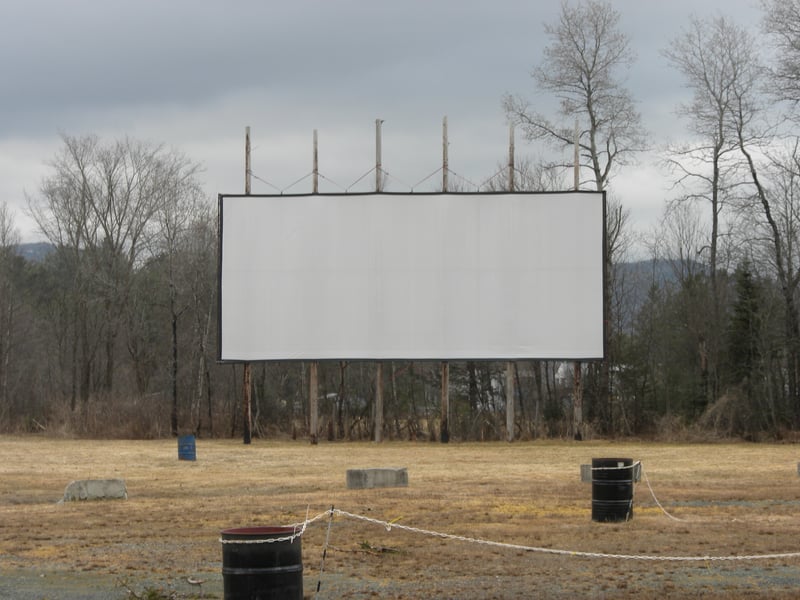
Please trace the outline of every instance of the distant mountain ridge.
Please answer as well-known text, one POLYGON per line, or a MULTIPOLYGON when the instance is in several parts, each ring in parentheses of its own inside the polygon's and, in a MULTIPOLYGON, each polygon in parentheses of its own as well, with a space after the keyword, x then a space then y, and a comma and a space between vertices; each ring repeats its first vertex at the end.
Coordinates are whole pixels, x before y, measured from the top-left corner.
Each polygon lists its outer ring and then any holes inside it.
POLYGON ((29 262, 40 263, 44 261, 47 256, 55 250, 55 246, 48 242, 35 242, 33 243, 24 243, 16 245, 16 253, 29 262))

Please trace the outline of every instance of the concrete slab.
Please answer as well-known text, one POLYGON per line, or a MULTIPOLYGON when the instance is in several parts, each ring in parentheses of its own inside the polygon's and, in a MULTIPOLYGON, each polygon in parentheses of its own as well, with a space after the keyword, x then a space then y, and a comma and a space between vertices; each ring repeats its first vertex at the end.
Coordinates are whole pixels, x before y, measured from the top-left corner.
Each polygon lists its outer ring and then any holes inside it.
POLYGON ((62 502, 84 500, 127 499, 127 488, 124 480, 120 479, 101 479, 97 480, 76 480, 67 485, 63 497, 62 502))
POLYGON ((369 468, 365 469, 351 469, 347 470, 347 489, 364 489, 394 487, 407 487, 408 483, 408 479, 407 468, 369 468))

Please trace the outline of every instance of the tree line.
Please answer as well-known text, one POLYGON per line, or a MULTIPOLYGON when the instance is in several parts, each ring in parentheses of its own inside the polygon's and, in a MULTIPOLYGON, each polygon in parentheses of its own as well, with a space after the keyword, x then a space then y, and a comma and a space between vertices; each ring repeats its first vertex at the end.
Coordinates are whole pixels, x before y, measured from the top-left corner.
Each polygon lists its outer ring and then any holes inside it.
MULTIPOLYGON (((516 403, 516 437, 569 436, 578 431, 594 435, 707 435, 779 438, 800 427, 800 135, 797 110, 800 92, 800 0, 762 0, 762 23, 742 27, 724 15, 703 19, 691 17, 663 51, 663 58, 680 74, 691 97, 675 109, 687 132, 682 141, 657 149, 675 187, 665 200, 661 222, 649 232, 632 232, 626 208, 613 196, 612 179, 650 145, 625 74, 636 59, 618 13, 609 2, 586 0, 573 5, 564 1, 558 21, 544 26, 549 45, 532 75, 538 90, 560 101, 553 114, 536 113, 524 97, 507 95, 502 101, 509 119, 531 140, 548 144, 548 160, 517 162, 515 179, 493 178, 487 188, 544 191, 574 187, 569 177, 576 157, 580 166, 577 187, 608 190, 604 360, 580 365, 581 385, 577 390, 571 365, 549 361, 519 361, 513 366, 514 394, 506 394, 506 363, 460 362, 451 363, 449 434, 455 439, 504 439, 506 402, 516 403), (630 252, 635 242, 648 250, 631 268, 630 252), (757 40, 769 41, 769 52, 762 51, 757 40)), ((66 136, 37 192, 28 198, 31 215, 53 249, 40 262, 21 258, 12 213, 0 206, 0 431, 38 431, 84 435, 155 437, 191 432, 211 436, 231 436, 242 430, 242 365, 217 364, 217 214, 199 182, 200 165, 174 149, 130 139, 106 141, 93 136, 66 136)), ((439 434, 441 369, 434 363, 398 361, 385 364, 383 438, 436 440, 439 434)), ((320 437, 331 439, 371 439, 374 435, 375 370, 363 362, 330 361, 319 364, 320 437)), ((254 435, 309 436, 308 365, 299 362, 253 364, 250 378, 254 435)))

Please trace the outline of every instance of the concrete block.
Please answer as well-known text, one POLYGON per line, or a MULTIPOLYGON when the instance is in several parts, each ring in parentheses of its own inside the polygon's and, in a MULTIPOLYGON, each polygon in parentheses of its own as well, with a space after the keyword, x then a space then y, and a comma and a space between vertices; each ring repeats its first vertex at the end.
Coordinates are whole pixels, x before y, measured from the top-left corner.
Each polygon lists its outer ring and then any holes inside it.
POLYGON ((581 482, 592 482, 592 472, 590 464, 580 464, 580 472, 581 482))
POLYGON ((347 489, 364 489, 394 487, 407 487, 408 483, 407 468, 369 468, 367 469, 351 469, 347 470, 347 489))
POLYGON ((127 488, 124 480, 120 479, 103 479, 101 480, 79 480, 73 481, 66 487, 62 501, 94 500, 111 499, 127 499, 127 488))

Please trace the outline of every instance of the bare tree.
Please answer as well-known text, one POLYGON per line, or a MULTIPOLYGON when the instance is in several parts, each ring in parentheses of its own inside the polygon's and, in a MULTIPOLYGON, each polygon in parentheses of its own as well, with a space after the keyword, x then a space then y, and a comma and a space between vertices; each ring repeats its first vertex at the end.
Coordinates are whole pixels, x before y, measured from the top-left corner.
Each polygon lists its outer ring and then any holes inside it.
POLYGON ((558 122, 531 110, 529 101, 509 95, 504 98, 504 107, 509 118, 520 125, 529 140, 543 140, 563 149, 572 146, 574 141, 574 120, 578 119, 583 128, 580 132, 581 166, 590 170, 595 189, 602 190, 606 188, 616 166, 627 164, 635 153, 645 149, 646 141, 641 119, 629 90, 624 85, 624 77, 621 71, 630 67, 635 59, 629 37, 619 30, 620 14, 607 2, 586 0, 573 8, 564 0, 558 24, 545 26, 545 33, 552 41, 545 49, 543 62, 531 73, 539 88, 559 99, 558 122))
POLYGON ((723 209, 742 184, 741 159, 734 129, 730 126, 736 90, 750 86, 757 59, 753 40, 749 33, 723 16, 705 19, 692 17, 687 28, 662 53, 683 76, 692 95, 691 101, 679 106, 678 113, 688 124, 694 141, 674 146, 669 149, 666 162, 676 176, 676 185, 684 191, 676 201, 705 202, 710 207, 710 224, 709 241, 702 246, 709 252, 699 254, 695 259, 707 256, 711 303, 707 329, 700 337, 702 353, 708 357, 707 374, 709 402, 717 395, 719 382, 719 358, 723 328, 722 323, 718 258, 723 209))
MULTIPOLYGON (((504 107, 509 118, 520 126, 529 140, 541 140, 563 150, 573 145, 576 119, 578 123, 581 168, 590 170, 594 189, 605 190, 617 167, 630 163, 637 152, 646 149, 645 131, 631 94, 625 85, 624 72, 635 60, 629 37, 619 29, 620 15, 609 2, 586 0, 573 7, 563 0, 558 23, 545 26, 545 32, 551 41, 545 49, 543 62, 533 72, 533 77, 541 90, 555 96, 559 101, 558 118, 552 119, 531 109, 529 101, 508 95, 504 98, 504 107)), ((604 340, 604 360, 600 366, 598 397, 602 407, 609 404, 611 380, 610 373, 612 327, 610 273, 615 258, 607 237, 606 246, 604 304, 604 320, 606 324, 604 340)))
POLYGON ((192 176, 194 167, 181 155, 165 148, 127 139, 105 144, 92 135, 80 138, 63 136, 64 146, 51 163, 52 173, 43 180, 40 195, 28 199, 31 212, 41 230, 62 256, 73 273, 69 295, 71 318, 72 408, 77 395, 84 403, 94 391, 112 392, 119 339, 122 332, 136 271, 151 254, 153 237, 158 229, 157 216, 174 193, 179 181, 192 176))
MULTIPOLYGON (((788 135, 796 141, 789 143, 793 148, 787 156, 770 159, 778 140, 774 128, 768 121, 772 107, 766 103, 762 91, 764 70, 753 53, 739 65, 740 75, 731 86, 728 127, 744 160, 746 173, 751 192, 743 209, 754 211, 753 216, 756 225, 760 225, 769 251, 769 257, 780 289, 784 307, 784 320, 786 389, 795 427, 800 421, 800 313, 796 300, 797 290, 800 283, 800 267, 796 253, 795 218, 796 176, 798 164, 798 143, 794 134, 788 135)), ((798 22, 790 20, 797 3, 789 2, 785 12, 776 4, 764 3, 768 10, 766 22, 776 27, 774 18, 786 18, 785 31, 789 32, 798 22)), ((789 67, 784 62, 791 59, 793 50, 787 47, 784 54, 777 55, 778 67, 773 74, 789 67)), ((791 74, 786 72, 780 97, 794 101, 790 86, 791 74)), ((794 33, 795 45, 798 39, 794 33)))
MULTIPOLYGON (((632 291, 626 279, 626 271, 619 267, 627 258, 634 241, 629 225, 630 213, 620 202, 612 198, 608 201, 606 223, 607 247, 609 253, 616 259, 607 266, 608 280, 606 284, 608 291, 608 300, 611 304, 607 314, 615 320, 607 326, 614 332, 623 332, 634 316, 631 312, 628 296, 632 291)), ((616 407, 612 405, 611 395, 601 395, 601 401, 597 408, 601 421, 607 423, 615 430, 630 433, 626 407, 619 392, 613 396, 620 401, 616 407)), ((615 334, 609 341, 614 346, 609 349, 612 357, 622 357, 621 336, 615 334)))
POLYGON ((761 5, 764 12, 763 27, 764 31, 769 34, 774 44, 776 52, 775 62, 771 71, 771 91, 780 100, 785 100, 789 102, 796 108, 800 99, 800 0, 761 0, 761 5))
POLYGON ((57 312, 63 322, 59 326, 64 343, 60 345, 64 354, 61 364, 68 369, 70 408, 75 412, 78 397, 84 402, 89 398, 92 371, 96 355, 95 330, 97 320, 89 309, 89 289, 90 271, 84 259, 84 249, 90 244, 87 240, 90 214, 91 176, 90 172, 97 141, 95 137, 71 138, 65 136, 63 148, 50 164, 53 173, 43 181, 39 196, 27 199, 31 214, 48 241, 56 246, 56 259, 60 264, 60 271, 67 275, 60 298, 61 306, 57 312))
MULTIPOLYGON (((516 161, 514 168, 515 191, 548 191, 563 190, 566 186, 566 179, 563 169, 557 169, 540 161, 534 161, 526 156, 516 161)), ((483 186, 482 190, 491 192, 500 191, 508 191, 508 182, 507 165, 498 165, 498 170, 483 186)))
POLYGON ((723 15, 712 19, 691 18, 689 26, 663 53, 681 73, 693 95, 691 101, 678 107, 678 114, 685 118, 696 141, 672 148, 667 162, 678 175, 678 183, 689 189, 681 199, 709 202, 711 212, 711 227, 709 243, 709 262, 712 292, 716 294, 717 253, 720 227, 720 216, 727 198, 741 181, 737 171, 740 163, 735 135, 729 126, 731 109, 736 89, 751 84, 744 80, 752 76, 754 62, 757 58, 752 37, 723 15))
POLYGON ((786 384, 790 409, 795 427, 800 421, 800 329, 800 310, 797 304, 797 295, 800 288, 800 203, 800 146, 797 141, 791 151, 784 156, 775 158, 767 165, 760 163, 756 156, 762 155, 754 144, 748 145, 747 126, 738 118, 741 153, 746 157, 754 190, 750 232, 756 249, 764 253, 765 264, 770 265, 776 277, 781 293, 784 311, 784 337, 786 384))
POLYGON ((182 158, 170 163, 168 167, 171 172, 164 179, 165 193, 164 202, 160 202, 156 214, 159 227, 159 232, 156 242, 156 247, 165 260, 171 335, 171 394, 172 398, 170 422, 172 436, 178 436, 178 378, 179 356, 178 331, 179 319, 182 314, 191 304, 188 298, 183 302, 179 299, 181 283, 178 265, 182 248, 186 243, 186 236, 191 230, 192 220, 201 201, 202 192, 194 177, 200 167, 182 158))
POLYGON ((188 259, 184 267, 184 280, 188 282, 186 292, 190 300, 189 311, 193 319, 192 353, 191 358, 197 366, 196 377, 196 388, 194 394, 197 419, 195 430, 200 430, 203 426, 203 421, 201 408, 203 399, 206 400, 207 431, 213 434, 214 426, 212 376, 212 367, 214 363, 212 338, 214 334, 216 302, 216 281, 218 230, 216 212, 204 205, 199 205, 184 235, 183 252, 188 259))
POLYGON ((0 208, 0 424, 4 419, 10 402, 9 387, 11 376, 10 368, 13 354, 18 342, 18 336, 15 326, 18 319, 18 311, 20 307, 19 293, 16 288, 13 276, 15 260, 19 260, 15 253, 15 246, 19 241, 19 236, 14 224, 13 216, 6 203, 1 203, 0 208))

